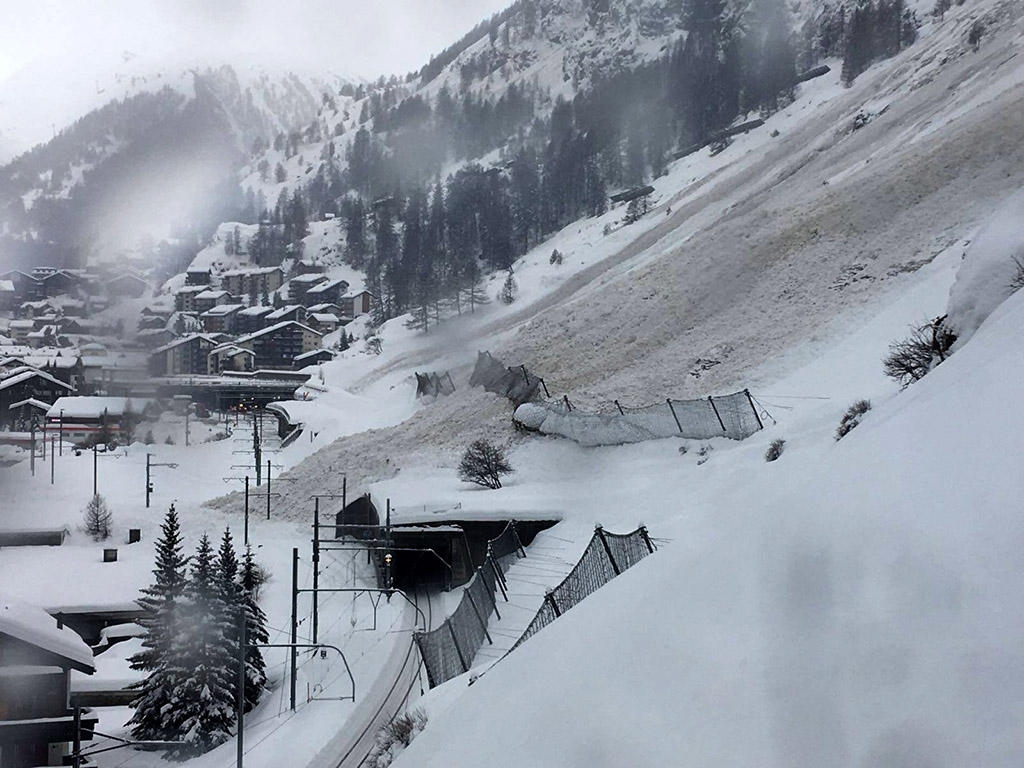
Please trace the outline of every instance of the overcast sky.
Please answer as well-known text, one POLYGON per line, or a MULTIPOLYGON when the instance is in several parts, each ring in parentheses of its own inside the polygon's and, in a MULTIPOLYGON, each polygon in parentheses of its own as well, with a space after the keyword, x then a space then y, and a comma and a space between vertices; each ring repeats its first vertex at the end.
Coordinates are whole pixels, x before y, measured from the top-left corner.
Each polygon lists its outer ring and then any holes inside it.
POLYGON ((123 50, 190 57, 194 52, 216 56, 242 54, 266 55, 273 60, 297 61, 312 67, 327 66, 369 78, 384 73, 403 73, 418 66, 481 20, 508 4, 511 0, 88 0, 0 0, 0 81, 41 59, 55 59, 72 69, 96 55, 118 54, 123 50))

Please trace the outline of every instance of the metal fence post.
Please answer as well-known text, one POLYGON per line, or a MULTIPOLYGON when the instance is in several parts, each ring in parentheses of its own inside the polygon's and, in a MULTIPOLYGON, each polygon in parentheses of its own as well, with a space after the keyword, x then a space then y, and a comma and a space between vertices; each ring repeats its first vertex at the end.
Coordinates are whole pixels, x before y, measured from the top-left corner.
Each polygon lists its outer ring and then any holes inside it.
MULTIPOLYGON (((622 408, 618 400, 617 399, 613 401, 618 410, 620 414, 620 415, 624 415, 623 409, 622 408)), ((678 420, 677 423, 678 425, 678 420)))
POLYGON ((469 589, 464 589, 464 596, 468 599, 473 611, 479 622, 486 638, 489 644, 494 645, 487 629, 487 625, 482 616, 469 589))
POLYGON ((759 426, 759 430, 763 430, 763 424, 761 419, 754 404, 752 397, 748 389, 744 389, 743 391, 746 396, 759 426))
POLYGON ((563 401, 566 407, 570 412, 572 411, 572 407, 567 395, 568 394, 564 394, 563 397, 563 401))
POLYGON ((514 520, 511 521, 512 531, 515 537, 517 546, 519 550, 521 557, 525 558, 526 556, 525 549, 518 534, 518 531, 514 520))
POLYGON ((548 602, 557 617, 561 617, 561 612, 554 597, 553 591, 548 590, 545 594, 545 601, 548 602))
POLYGON ((648 532, 645 526, 641 526, 639 529, 641 535, 647 547, 649 553, 654 553, 654 547, 649 537, 648 532))
POLYGON ((713 400, 712 396, 709 395, 707 399, 711 406, 722 428, 723 432, 727 431, 723 421, 715 404, 713 400))
MULTIPOLYGON (((496 590, 486 589, 485 592, 490 600, 491 606, 500 622, 501 618, 496 601, 496 590)), ((499 580, 495 578, 495 584, 499 587, 501 586, 499 580)), ((493 567, 493 561, 491 563, 493 567)), ((481 566, 482 569, 485 566, 481 566)))
POLYGON ((605 536, 602 526, 598 525, 595 529, 595 533, 600 538, 610 563, 616 575, 620 575, 621 572, 613 556, 605 536))
POLYGON ((672 404, 671 398, 667 398, 666 401, 677 427, 678 433, 682 434, 681 424, 680 423, 677 415, 672 404))
POLYGON ((445 619, 445 624, 448 628, 461 665, 464 671, 468 671, 469 668, 466 662, 461 649, 460 648, 453 628, 449 619, 445 619))

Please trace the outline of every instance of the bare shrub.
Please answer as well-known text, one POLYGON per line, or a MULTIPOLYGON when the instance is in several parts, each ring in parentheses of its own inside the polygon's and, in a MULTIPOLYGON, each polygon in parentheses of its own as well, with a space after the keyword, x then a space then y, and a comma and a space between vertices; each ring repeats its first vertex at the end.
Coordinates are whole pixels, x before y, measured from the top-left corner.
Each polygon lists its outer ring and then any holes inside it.
POLYGON ((562 254, 561 254, 556 247, 553 251, 549 259, 549 263, 552 265, 561 265, 564 259, 562 254))
POLYGON ((1024 287, 1024 260, 1015 256, 1013 259, 1016 266, 1016 270, 1014 276, 1009 285, 1011 290, 1016 291, 1024 287))
POLYGON ((92 497, 83 511, 84 524, 83 531, 97 541, 105 540, 110 537, 112 524, 112 514, 104 499, 101 495, 97 494, 92 497))
POLYGON ((914 328, 908 338, 890 344, 889 353, 883 360, 883 367, 886 375, 899 382, 902 389, 922 378, 936 366, 945 360, 956 336, 943 326, 944 316, 914 328))
POLYGON ((867 400, 858 400, 850 406, 842 418, 840 423, 836 430, 835 439, 838 441, 853 429, 858 426, 863 417, 871 408, 871 403, 867 400))
POLYGON ((372 768, 388 768, 397 757, 427 725, 427 716, 420 708, 398 716, 388 723, 381 727, 376 736, 375 744, 368 758, 368 765, 372 768))
POLYGON ((769 446, 766 452, 765 457, 766 462, 774 462, 782 455, 786 441, 780 438, 773 441, 769 446))
POLYGON ((502 450, 489 442, 481 439, 473 442, 463 455, 458 470, 460 479, 492 489, 497 489, 502 487, 500 476, 514 471, 508 462, 502 450))

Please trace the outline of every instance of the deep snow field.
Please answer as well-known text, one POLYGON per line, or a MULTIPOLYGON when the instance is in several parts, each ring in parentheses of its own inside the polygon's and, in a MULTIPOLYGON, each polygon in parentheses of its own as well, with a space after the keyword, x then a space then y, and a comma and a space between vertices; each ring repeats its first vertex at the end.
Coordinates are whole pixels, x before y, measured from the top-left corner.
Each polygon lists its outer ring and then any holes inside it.
MULTIPOLYGON (((796 102, 713 159, 703 152, 674 163, 656 185, 654 210, 634 226, 617 227, 623 209, 572 225, 531 251, 515 267, 522 297, 509 307, 493 303, 422 336, 394 319, 381 329, 382 355, 368 354, 362 342, 318 369, 300 397, 305 433, 276 454, 271 521, 253 512, 250 538, 273 575, 264 599, 274 642, 288 625, 290 548, 300 548, 300 582, 308 586, 312 493, 368 492, 403 513, 454 507, 505 515, 552 509, 564 522, 538 536, 513 578, 515 610, 476 659, 476 668, 420 699, 430 722, 395 766, 771 765, 776 766, 1019 766, 1024 749, 1024 650, 1024 525, 1020 518, 1024 417, 1017 403, 1024 366, 1024 291, 1008 296, 1014 249, 1024 245, 1020 200, 999 208, 1024 182, 1024 38, 1019 3, 987 0, 954 8, 914 48, 869 70, 850 90, 838 87, 838 70, 802 88, 796 102), (467 385, 472 363, 482 348, 535 370, 553 390, 593 404, 618 396, 630 404, 751 387, 767 427, 744 442, 670 439, 619 447, 583 448, 569 441, 513 432, 510 403, 467 385), (497 663, 542 599, 579 556, 597 522, 620 533, 645 523, 660 549, 497 663), (882 356, 911 326, 948 312, 963 334, 952 357, 904 392, 882 374, 882 356), (461 448, 480 435, 507 445, 515 472, 500 491, 484 491, 458 481, 455 468, 461 448), (433 402, 415 402, 413 372, 451 370, 458 390, 433 402), (833 433, 846 407, 862 397, 873 404, 861 425, 837 443, 833 433), (964 48, 965 31, 978 18, 999 19, 977 53, 964 48), (787 440, 779 461, 763 460, 770 441, 787 440), (877 115, 855 135, 849 127, 856 112, 877 115), (559 268, 547 263, 553 247, 566 256, 559 268), (693 367, 697 358, 719 361, 706 371, 693 367)), ((99 486, 115 512, 115 541, 141 526, 142 543, 119 546, 119 563, 100 563, 100 547, 76 530, 91 489, 91 456, 59 457, 52 487, 48 464, 0 466, 2 528, 67 526, 72 535, 61 548, 0 549, 1 590, 42 606, 128 603, 149 580, 153 540, 166 505, 176 502, 191 547, 200 533, 242 532, 240 484, 243 443, 228 440, 192 446, 137 444, 99 461, 99 486), (179 469, 156 469, 153 508, 143 509, 145 451, 179 469)), ((414 616, 397 603, 381 609, 377 632, 366 631, 370 605, 347 597, 326 601, 320 623, 351 660, 358 702, 306 701, 305 683, 326 698, 348 693, 337 660, 305 662, 297 714, 289 713, 282 655, 268 654, 274 688, 249 721, 246 765, 308 764, 386 676, 396 648, 406 647, 414 616)), ((368 573, 340 552, 323 577, 334 586, 368 583, 368 573)), ((114 751, 101 766, 153 766, 156 755, 114 751)), ((228 768, 235 747, 228 743, 191 763, 228 768)), ((103 712, 100 727, 118 731, 128 711, 103 712)))

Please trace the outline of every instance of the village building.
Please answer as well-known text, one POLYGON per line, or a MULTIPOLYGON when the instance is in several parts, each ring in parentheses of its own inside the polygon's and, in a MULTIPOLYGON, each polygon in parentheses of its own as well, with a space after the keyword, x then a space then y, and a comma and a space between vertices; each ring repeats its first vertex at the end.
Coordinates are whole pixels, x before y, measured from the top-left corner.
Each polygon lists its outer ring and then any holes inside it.
POLYGON ((11 339, 17 344, 27 344, 28 335, 35 330, 35 325, 33 321, 28 319, 18 319, 11 321, 8 327, 8 332, 11 339))
POLYGON ((221 286, 235 296, 255 296, 259 298, 270 295, 282 286, 284 279, 284 274, 280 267, 266 267, 260 268, 226 271, 220 275, 221 286))
POLYGON ((4 273, 0 273, 0 280, 10 281, 15 289, 14 301, 18 303, 26 301, 31 301, 45 298, 40 281, 34 277, 20 270, 12 270, 4 273))
POLYGON ((209 286, 211 283, 211 273, 210 269, 188 269, 185 274, 185 285, 190 286, 209 286))
POLYGON ((326 272, 326 265, 307 259, 303 259, 296 262, 292 270, 292 275, 311 274, 317 274, 326 272))
POLYGON ((365 290, 344 296, 338 302, 344 315, 351 318, 354 318, 371 312, 375 298, 373 294, 365 290))
POLYGON ((251 350, 255 353, 254 366, 256 370, 275 369, 289 370, 293 368, 295 357, 320 348, 322 343, 322 334, 300 323, 292 321, 285 321, 237 339, 234 344, 251 350))
POLYGON ((56 270, 40 278, 43 294, 48 297, 52 297, 69 293, 79 287, 81 281, 79 276, 66 270, 56 270))
POLYGON ((207 310, 200 315, 205 331, 209 333, 226 333, 230 334, 236 332, 236 321, 238 313, 245 308, 244 304, 219 304, 207 310))
POLYGON ((134 427, 141 419, 143 412, 149 404, 149 400, 106 396, 70 396, 57 398, 46 414, 45 428, 47 432, 60 433, 63 439, 80 445, 89 444, 95 441, 127 443, 131 438, 134 427))
POLYGON ((242 334, 252 333, 267 326, 266 317, 275 311, 272 306, 253 306, 240 310, 235 319, 235 324, 236 332, 242 334))
POLYGON ((334 359, 335 355, 332 351, 325 348, 320 348, 298 355, 294 359, 294 369, 299 370, 308 366, 328 362, 334 359))
POLYGON ((174 309, 178 312, 196 312, 196 307, 195 299, 197 295, 209 289, 204 286, 184 286, 174 291, 174 309))
MULTIPOLYGON (((92 675, 95 671, 92 649, 76 634, 40 608, 0 595, 0 764, 5 768, 32 768, 36 766, 66 764, 70 752, 69 745, 75 741, 75 719, 70 707, 70 670, 92 675)), ((80 722, 80 738, 90 740, 98 719, 87 710, 80 722)))
POLYGON ((162 325, 156 328, 143 328, 138 331, 136 335, 136 341, 142 346, 147 349, 152 350, 158 347, 171 343, 176 337, 174 333, 167 329, 162 325))
POLYGON ((131 298, 138 298, 142 296, 148 288, 147 282, 139 276, 130 272, 125 272, 111 278, 105 282, 108 295, 113 296, 131 298))
POLYGON ((73 387, 47 373, 28 366, 20 366, 0 372, 0 424, 6 425, 10 424, 10 409, 13 404, 32 399, 44 402, 53 402, 63 396, 70 395, 75 391, 73 387))
POLYGON ((210 335, 197 333, 181 338, 157 348, 149 356, 149 373, 154 376, 166 376, 196 374, 205 374, 207 370, 207 356, 210 350, 218 344, 218 340, 210 335))
POLYGON ((307 316, 307 311, 303 306, 296 304, 292 304, 274 310, 265 317, 265 321, 268 326, 277 324, 286 321, 304 322, 307 316))
POLYGON ((307 291, 321 283, 328 282, 328 277, 321 273, 299 274, 288 281, 288 300, 294 303, 305 304, 304 298, 307 291))
POLYGON ((329 313, 310 313, 306 319, 305 324, 324 335, 338 329, 340 325, 340 320, 336 315, 329 313))
POLYGON ((207 373, 213 375, 223 373, 227 371, 248 372, 255 370, 255 353, 250 349, 229 342, 214 348, 208 355, 208 368, 207 373))
POLYGON ((29 398, 9 405, 8 408, 7 423, 11 431, 18 432, 30 432, 34 424, 39 428, 45 421, 45 416, 52 404, 33 398, 29 398))
POLYGON ((9 280, 0 280, 0 311, 8 311, 12 310, 16 303, 17 296, 13 281, 9 280))
POLYGON ((232 303, 232 296, 228 291, 221 289, 208 289, 196 294, 193 298, 194 304, 194 311, 200 314, 209 310, 218 305, 232 303))
POLYGON ((338 304, 343 296, 348 292, 349 284, 346 280, 340 279, 336 279, 316 284, 307 290, 303 296, 302 303, 307 306, 319 303, 331 303, 338 304))

